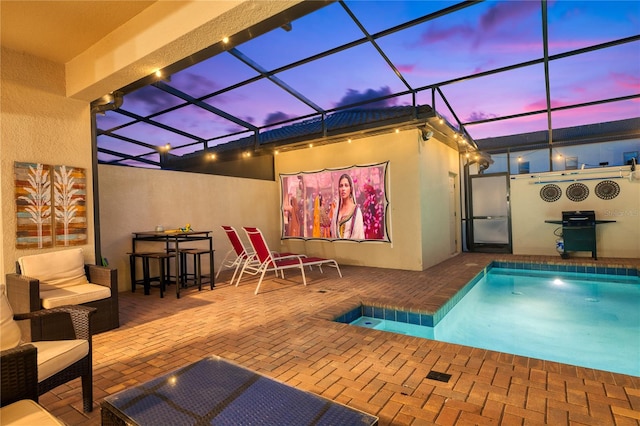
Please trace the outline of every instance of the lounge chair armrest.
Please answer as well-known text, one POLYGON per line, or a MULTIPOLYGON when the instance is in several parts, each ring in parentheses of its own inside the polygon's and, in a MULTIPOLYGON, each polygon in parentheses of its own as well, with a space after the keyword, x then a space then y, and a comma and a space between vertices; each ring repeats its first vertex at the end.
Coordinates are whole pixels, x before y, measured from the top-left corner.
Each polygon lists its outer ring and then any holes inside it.
POLYGON ((101 285, 111 288, 112 292, 118 292, 117 281, 117 270, 106 267, 95 265, 85 265, 85 269, 88 280, 93 284, 101 285))
POLYGON ((19 313, 24 313, 34 311, 41 309, 39 283, 38 279, 19 274, 14 273, 10 274, 6 274, 6 288, 7 296, 14 312, 19 313))
POLYGON ((31 399, 37 401, 38 397, 37 356, 37 350, 33 345, 23 344, 11 349, 5 350, 0 352, 1 387, 0 392, 1 401, 0 405, 3 406, 12 403, 21 399, 31 399))
POLYGON ((67 313, 70 315, 76 338, 81 339, 90 340, 91 336, 90 320, 91 316, 98 310, 96 308, 79 305, 67 305, 54 308, 47 309, 21 314, 14 314, 14 320, 20 320, 42 318, 48 315, 59 313, 67 313))

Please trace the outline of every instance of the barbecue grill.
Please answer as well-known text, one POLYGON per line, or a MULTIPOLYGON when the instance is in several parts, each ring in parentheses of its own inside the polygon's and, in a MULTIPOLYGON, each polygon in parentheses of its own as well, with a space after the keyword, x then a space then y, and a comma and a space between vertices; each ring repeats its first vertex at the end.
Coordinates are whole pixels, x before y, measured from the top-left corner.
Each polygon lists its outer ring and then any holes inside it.
MULTIPOLYGON (((591 210, 586 211, 562 211, 562 220, 544 220, 547 223, 562 225, 562 240, 563 248, 561 251, 562 258, 569 258, 568 252, 583 251, 590 251, 593 258, 597 261, 596 234, 596 225, 617 222, 614 220, 596 220, 595 212, 591 210)), ((554 232, 555 235, 559 235, 554 232)))
POLYGON ((593 258, 597 260, 596 235, 596 221, 595 212, 591 210, 589 211, 562 211, 562 234, 564 241, 564 248, 565 252, 570 251, 590 251, 593 258))

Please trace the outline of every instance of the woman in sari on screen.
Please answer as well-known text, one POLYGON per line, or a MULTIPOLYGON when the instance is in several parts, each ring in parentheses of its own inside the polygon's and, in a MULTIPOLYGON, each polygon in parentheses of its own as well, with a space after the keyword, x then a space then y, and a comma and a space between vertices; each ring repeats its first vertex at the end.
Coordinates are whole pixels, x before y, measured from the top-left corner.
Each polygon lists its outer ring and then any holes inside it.
POLYGON ((331 223, 331 234, 333 238, 342 239, 349 239, 360 240, 364 239, 364 231, 363 216, 360 208, 357 204, 355 199, 353 182, 350 176, 345 173, 340 176, 338 183, 338 205, 331 223))

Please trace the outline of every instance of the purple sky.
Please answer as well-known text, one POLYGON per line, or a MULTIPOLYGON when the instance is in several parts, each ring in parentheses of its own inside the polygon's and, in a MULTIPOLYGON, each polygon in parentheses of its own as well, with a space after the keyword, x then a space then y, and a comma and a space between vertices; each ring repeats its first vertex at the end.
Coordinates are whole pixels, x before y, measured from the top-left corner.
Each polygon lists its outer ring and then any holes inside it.
MULTIPOLYGON (((377 43, 413 90, 419 88, 543 57, 543 46, 540 1, 488 1, 377 39, 377 43)), ((279 79, 323 109, 327 110, 360 101, 408 90, 372 45, 366 43, 276 74, 279 79)), ((563 106, 640 93, 640 40, 615 47, 551 61, 549 65, 551 106, 563 106)), ((544 70, 542 63, 528 67, 442 86, 441 90, 463 123, 546 109, 544 70)), ((339 3, 334 3, 292 23, 292 31, 277 29, 236 47, 242 54, 269 71, 364 37, 339 3)), ((550 1, 548 5, 549 54, 554 55, 622 38, 640 35, 640 1, 550 1)), ((295 98, 268 80, 262 79, 226 93, 205 99, 206 103, 259 128, 272 122, 314 113, 314 109, 295 98)), ((222 54, 173 75, 168 84, 194 97, 204 96, 256 76, 256 72, 228 53, 222 54)), ((346 1, 347 5, 370 35, 457 3, 429 1, 346 1)), ((197 107, 188 106, 153 119, 206 140, 242 130, 241 126, 197 107)), ((636 99, 552 113, 552 127, 557 128, 640 117, 640 100, 636 99)), ((523 118, 465 126, 474 139, 547 129, 546 113, 523 118)), ((148 87, 125 96, 124 109, 144 116, 183 103, 154 87, 148 87)), ((115 132, 156 146, 168 143, 177 146, 190 139, 138 123, 115 132)), ((111 112, 98 118, 98 127, 104 130, 131 120, 111 112)), ((379 102, 379 106, 410 104, 411 98, 407 96, 379 102)), ((431 91, 417 93, 417 104, 431 104, 431 91)), ((433 106, 452 123, 453 119, 441 100, 433 106)), ((99 143, 108 148, 117 143, 101 139, 99 143)))

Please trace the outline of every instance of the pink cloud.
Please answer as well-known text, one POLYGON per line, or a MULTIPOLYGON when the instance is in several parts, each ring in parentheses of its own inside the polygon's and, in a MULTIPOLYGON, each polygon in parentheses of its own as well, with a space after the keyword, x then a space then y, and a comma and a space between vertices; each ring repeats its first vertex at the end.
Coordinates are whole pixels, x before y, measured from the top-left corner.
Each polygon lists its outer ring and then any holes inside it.
MULTIPOLYGON (((544 110, 547 109, 546 100, 540 99, 533 102, 528 103, 525 107, 525 111, 528 112, 544 110)), ((552 98, 551 103, 551 108, 561 107, 569 104, 565 103, 567 102, 562 102, 558 100, 553 100, 552 98)))
POLYGON ((402 73, 412 73, 415 71, 416 67, 416 65, 414 64, 397 64, 397 69, 402 73))
POLYGON ((628 74, 612 72, 610 75, 612 79, 616 86, 630 91, 635 93, 640 92, 640 77, 628 74))
POLYGON ((515 52, 519 53, 531 51, 538 52, 538 55, 542 55, 541 39, 534 30, 520 29, 519 34, 511 38, 505 37, 505 31, 511 31, 514 24, 522 25, 539 12, 539 3, 534 1, 511 1, 497 4, 489 8, 484 14, 480 16, 477 24, 461 24, 445 27, 449 22, 444 23, 436 21, 429 25, 428 29, 422 33, 419 42, 421 46, 444 42, 457 44, 447 46, 447 48, 469 48, 474 50, 487 42, 491 42, 491 49, 498 53, 510 54, 515 52))

